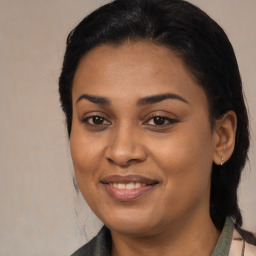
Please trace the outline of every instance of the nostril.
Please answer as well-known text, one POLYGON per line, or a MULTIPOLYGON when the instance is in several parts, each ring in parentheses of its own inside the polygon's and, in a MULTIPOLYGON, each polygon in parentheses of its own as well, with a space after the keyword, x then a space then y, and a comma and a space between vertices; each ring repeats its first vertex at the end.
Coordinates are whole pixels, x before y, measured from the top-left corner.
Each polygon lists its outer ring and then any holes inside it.
POLYGON ((110 141, 108 147, 106 148, 105 155, 106 158, 110 163, 118 165, 124 167, 126 167, 133 163, 139 162, 143 162, 147 157, 147 155, 144 147, 139 144, 139 140, 138 139, 137 141, 135 137, 128 136, 124 136, 122 132, 122 137, 119 133, 119 137, 118 135, 110 141))
POLYGON ((133 161, 137 161, 136 160, 130 159, 127 161, 125 160, 123 161, 119 159, 118 161, 118 159, 114 159, 106 157, 109 163, 110 162, 112 164, 118 165, 122 167, 128 167, 133 161))

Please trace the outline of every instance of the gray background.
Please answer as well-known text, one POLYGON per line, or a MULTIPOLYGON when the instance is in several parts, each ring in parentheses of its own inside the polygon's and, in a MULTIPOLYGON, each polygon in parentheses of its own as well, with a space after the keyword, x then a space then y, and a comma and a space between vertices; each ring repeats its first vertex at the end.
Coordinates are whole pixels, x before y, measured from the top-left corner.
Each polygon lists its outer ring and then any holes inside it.
MULTIPOLYGON (((11 256, 15 255, 28 256, 69 255, 83 243, 97 232, 100 224, 84 203, 82 197, 76 195, 72 183, 73 170, 69 154, 69 147, 64 122, 64 117, 59 106, 57 87, 65 45, 65 40, 68 33, 82 17, 106 1, 99 0, 0 0, 0 120, 1 124, 0 145, 0 255, 11 256), (86 224, 86 231, 82 227, 86 224)), ((256 123, 255 115, 256 111, 255 97, 256 93, 256 74, 255 70, 256 58, 256 14, 256 0, 217 0, 213 1, 203 0, 190 0, 208 13, 224 28, 233 44, 238 60, 244 84, 244 88, 250 113, 252 137, 252 145, 250 151, 250 164, 247 165, 240 188, 240 204, 244 217, 244 227, 256 232, 256 197, 255 193, 256 181, 255 139, 256 123)))

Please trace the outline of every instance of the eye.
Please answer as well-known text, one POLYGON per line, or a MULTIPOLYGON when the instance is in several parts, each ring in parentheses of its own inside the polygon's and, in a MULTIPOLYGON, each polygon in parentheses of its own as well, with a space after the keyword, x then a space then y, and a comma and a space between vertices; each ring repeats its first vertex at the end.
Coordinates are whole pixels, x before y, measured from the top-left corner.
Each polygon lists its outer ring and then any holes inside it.
POLYGON ((171 124, 179 122, 178 121, 178 120, 163 116, 155 116, 151 118, 145 123, 153 126, 167 126, 171 124))
POLYGON ((91 125, 99 126, 102 125, 107 125, 112 124, 109 121, 104 118, 100 116, 98 116, 94 115, 96 116, 91 116, 84 119, 83 122, 85 122, 91 125))

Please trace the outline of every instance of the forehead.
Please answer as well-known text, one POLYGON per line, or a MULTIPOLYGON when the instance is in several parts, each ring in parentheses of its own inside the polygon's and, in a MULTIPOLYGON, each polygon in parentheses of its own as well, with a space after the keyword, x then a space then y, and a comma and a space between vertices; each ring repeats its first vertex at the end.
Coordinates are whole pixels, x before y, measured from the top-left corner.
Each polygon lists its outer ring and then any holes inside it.
POLYGON ((202 88, 197 83, 193 76, 179 57, 172 51, 164 46, 160 46, 147 42, 127 42, 119 46, 107 45, 101 45, 91 50, 81 59, 74 78, 72 93, 74 97, 78 97, 82 93, 109 97, 113 99, 119 100, 123 98, 137 99, 149 95, 165 93, 173 93, 181 95, 185 98, 190 98, 196 100, 201 97, 205 102, 206 96, 202 88))

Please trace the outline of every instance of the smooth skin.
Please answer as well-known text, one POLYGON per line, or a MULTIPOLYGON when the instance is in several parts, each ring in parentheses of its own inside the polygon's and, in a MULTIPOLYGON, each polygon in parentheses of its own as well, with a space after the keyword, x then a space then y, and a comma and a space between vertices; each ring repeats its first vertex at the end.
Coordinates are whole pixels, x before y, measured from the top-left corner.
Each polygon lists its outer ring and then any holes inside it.
POLYGON ((146 42, 127 42, 119 46, 102 45, 93 49, 82 58, 75 75, 72 89, 73 115, 70 144, 76 178, 82 194, 94 212, 112 232, 112 256, 159 255, 198 255, 210 255, 220 234, 212 222, 209 213, 210 183, 212 163, 220 164, 223 156, 225 162, 233 153, 236 127, 236 114, 230 110, 212 126, 210 122, 208 100, 205 93, 178 56, 169 49, 146 42), (159 182, 147 193, 133 200, 124 202, 117 200, 109 195, 101 181, 109 175, 141 175, 159 182), (145 98, 168 94, 172 96, 159 100, 147 101, 145 98))

